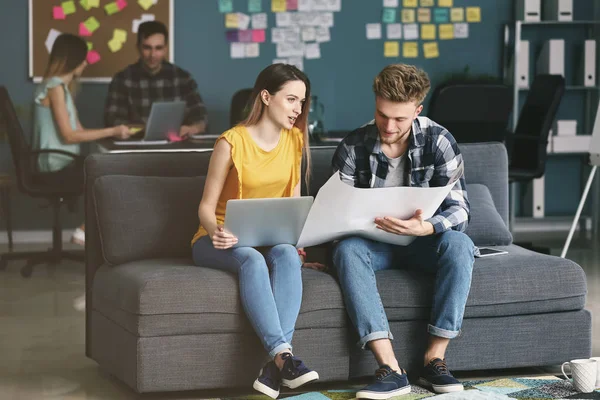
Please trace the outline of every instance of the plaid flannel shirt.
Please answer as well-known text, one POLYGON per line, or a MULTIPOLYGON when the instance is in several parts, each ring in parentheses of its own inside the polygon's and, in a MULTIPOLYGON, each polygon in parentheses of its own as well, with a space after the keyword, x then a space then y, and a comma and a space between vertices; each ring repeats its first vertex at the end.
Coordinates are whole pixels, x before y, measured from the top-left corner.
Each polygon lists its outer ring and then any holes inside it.
MULTIPOLYGON (((425 117, 418 117, 413 123, 408 152, 410 163, 410 186, 419 187, 439 187, 447 185, 463 161, 455 139, 446 129, 425 117)), ((374 188, 383 187, 388 171, 388 162, 382 151, 377 126, 372 122, 350 133, 338 146, 332 161, 334 171, 339 171, 343 181, 355 187, 364 188, 374 188)), ((467 195, 464 176, 461 176, 432 218, 426 220, 432 223, 436 234, 451 229, 464 232, 468 224, 470 208, 467 195)))
POLYGON ((163 62, 162 69, 154 76, 144 69, 140 60, 116 74, 111 82, 105 108, 105 126, 113 126, 123 124, 146 124, 154 101, 186 101, 186 109, 183 124, 190 125, 206 120, 206 109, 198 92, 196 83, 189 73, 171 63, 163 62))

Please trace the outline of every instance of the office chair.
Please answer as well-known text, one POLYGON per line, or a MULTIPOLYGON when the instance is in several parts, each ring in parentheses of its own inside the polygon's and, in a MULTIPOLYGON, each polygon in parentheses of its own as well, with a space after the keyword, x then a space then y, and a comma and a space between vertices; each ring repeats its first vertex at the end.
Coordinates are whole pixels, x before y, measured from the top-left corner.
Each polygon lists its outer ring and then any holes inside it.
POLYGON ((230 127, 233 127, 245 119, 249 111, 247 107, 251 106, 248 103, 252 93, 252 89, 248 88, 246 89, 242 89, 236 92, 233 96, 231 101, 230 110, 230 127))
POLYGON ((466 143, 495 141, 504 142, 507 132, 507 128, 513 103, 512 91, 510 87, 501 83, 495 83, 487 81, 468 81, 452 81, 437 86, 432 95, 427 114, 429 118, 443 126, 451 133, 458 143, 466 143))
POLYGON ((17 186, 22 193, 37 198, 42 198, 48 201, 53 210, 52 247, 46 251, 11 252, 0 255, 0 270, 5 269, 9 260, 26 259, 26 264, 21 270, 21 276, 30 277, 35 265, 44 263, 56 264, 65 259, 84 261, 84 251, 68 252, 62 249, 62 225, 60 219, 60 211, 63 204, 72 206, 77 198, 83 194, 83 181, 66 181, 67 175, 63 176, 61 172, 41 173, 37 171, 37 158, 42 154, 60 154, 70 157, 82 167, 83 158, 78 155, 60 150, 32 150, 26 138, 7 90, 4 86, 0 86, 0 126, 6 129, 16 172, 17 186))
MULTIPOLYGON (((557 113, 563 95, 565 91, 565 79, 560 75, 543 75, 536 75, 520 112, 515 131, 507 136, 506 142, 509 159, 509 182, 514 183, 518 182, 527 183, 544 175, 547 156, 547 147, 550 130, 557 113)), ((511 231, 514 227, 515 205, 515 193, 514 185, 511 191, 511 231)), ((539 252, 550 254, 549 249, 535 248, 529 243, 518 244, 539 252)))

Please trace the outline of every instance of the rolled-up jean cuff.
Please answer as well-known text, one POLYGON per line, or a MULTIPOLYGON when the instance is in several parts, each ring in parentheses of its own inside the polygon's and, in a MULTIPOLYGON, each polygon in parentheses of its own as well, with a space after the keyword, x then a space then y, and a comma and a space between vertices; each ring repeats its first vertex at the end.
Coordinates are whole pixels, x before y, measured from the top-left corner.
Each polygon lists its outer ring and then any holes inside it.
POLYGON ((447 330, 433 326, 433 325, 429 324, 428 327, 428 333, 434 336, 450 339, 456 338, 456 337, 460 335, 460 331, 453 331, 447 330))
POLYGON ((285 350, 292 350, 292 346, 290 344, 286 343, 282 343, 269 352, 269 355, 273 358, 279 353, 285 350))
POLYGON ((357 344, 360 348, 364 350, 366 347, 367 343, 374 340, 383 339, 388 339, 393 340, 393 336, 391 332, 392 331, 377 331, 379 332, 374 332, 367 335, 360 339, 358 343, 357 344))

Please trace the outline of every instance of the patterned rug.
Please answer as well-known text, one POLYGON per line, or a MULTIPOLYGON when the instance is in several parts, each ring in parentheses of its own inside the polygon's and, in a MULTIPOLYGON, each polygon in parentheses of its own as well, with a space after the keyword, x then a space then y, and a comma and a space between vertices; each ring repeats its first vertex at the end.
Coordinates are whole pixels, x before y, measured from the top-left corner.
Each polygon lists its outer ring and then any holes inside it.
MULTIPOLYGON (((394 397, 395 400, 412 400, 428 398, 445 399, 525 399, 529 400, 548 399, 600 399, 600 390, 590 393, 578 393, 568 381, 552 376, 543 376, 531 378, 507 378, 492 380, 477 380, 463 381, 466 391, 452 394, 437 395, 419 386, 413 384, 411 393, 406 395, 394 397)), ((355 398, 354 393, 361 388, 357 386, 347 390, 336 390, 317 392, 309 392, 298 395, 285 395, 285 392, 280 395, 279 399, 294 400, 347 400, 355 398)), ((232 398, 223 398, 220 400, 263 400, 270 399, 266 396, 254 395, 232 398)))

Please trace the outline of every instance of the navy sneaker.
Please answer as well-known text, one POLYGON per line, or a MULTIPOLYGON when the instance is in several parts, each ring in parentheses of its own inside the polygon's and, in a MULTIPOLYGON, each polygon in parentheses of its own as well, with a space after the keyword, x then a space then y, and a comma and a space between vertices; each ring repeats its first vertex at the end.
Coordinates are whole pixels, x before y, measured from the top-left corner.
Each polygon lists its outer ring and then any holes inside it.
POLYGON ((423 385, 432 388, 435 393, 447 393, 465 390, 463 386, 457 379, 452 376, 447 367, 445 360, 434 358, 423 368, 419 382, 423 385))
POLYGON ((261 370, 258 378, 254 381, 253 388, 258 391, 274 399, 278 398, 280 386, 280 372, 278 368, 273 361, 269 361, 261 370))
POLYGON ((293 389, 305 384, 319 379, 318 373, 307 368, 301 360, 290 353, 286 353, 281 356, 284 362, 283 368, 280 372, 281 380, 281 385, 293 389))
POLYGON ((373 383, 368 385, 356 393, 356 399, 388 399, 392 397, 410 393, 412 391, 405 371, 401 370, 400 373, 394 371, 387 365, 382 365, 375 373, 375 379, 373 383))

